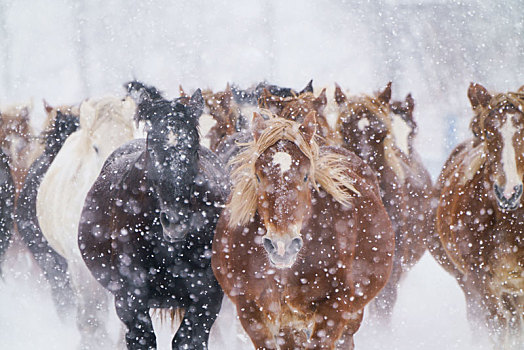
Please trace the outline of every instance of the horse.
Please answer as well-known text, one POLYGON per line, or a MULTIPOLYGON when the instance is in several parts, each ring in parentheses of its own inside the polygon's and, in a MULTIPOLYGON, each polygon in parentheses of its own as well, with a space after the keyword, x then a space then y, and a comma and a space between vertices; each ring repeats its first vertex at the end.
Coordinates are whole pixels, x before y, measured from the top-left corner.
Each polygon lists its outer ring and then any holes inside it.
POLYGON ((14 226, 15 187, 14 182, 9 165, 9 158, 0 147, 0 200, 2 204, 0 207, 0 276, 2 275, 1 264, 3 262, 4 256, 9 246, 14 226))
POLYGON ((421 161, 413 146, 413 140, 416 130, 416 125, 413 119, 414 102, 410 94, 404 102, 397 102, 390 105, 391 93, 391 82, 385 89, 373 97, 365 95, 358 97, 348 98, 337 84, 335 91, 335 100, 339 106, 339 115, 336 125, 343 146, 356 154, 377 173, 384 205, 391 219, 395 233, 395 253, 393 270, 387 285, 371 305, 378 321, 389 323, 397 297, 399 283, 406 274, 420 259, 426 250, 425 238, 429 230, 428 223, 431 217, 431 198, 432 188, 430 176, 421 161))
MULTIPOLYGON (((316 120, 317 126, 317 138, 321 145, 328 144, 336 144, 336 135, 329 125, 323 111, 327 103, 326 91, 324 88, 317 97, 313 93, 312 81, 310 81, 306 87, 299 93, 281 96, 271 93, 271 90, 264 88, 260 91, 258 102, 258 111, 266 110, 281 117, 301 123, 310 111, 315 111, 317 116, 316 120)), ((228 132, 221 140, 218 144, 215 151, 226 164, 240 151, 241 144, 252 140, 251 130, 244 125, 248 124, 244 122, 237 132, 228 132)), ((262 112, 263 116, 267 113, 262 112)))
POLYGON ((362 320, 364 307, 385 285, 391 272, 394 247, 394 233, 388 216, 381 201, 376 177, 371 169, 354 154, 340 147, 327 146, 319 147, 314 138, 316 131, 315 111, 311 111, 302 123, 273 116, 267 120, 255 113, 253 123, 253 139, 233 161, 237 165, 233 173, 231 194, 217 225, 213 246, 212 264, 214 272, 225 293, 235 304, 241 323, 257 349, 334 349, 337 344, 353 348, 353 335, 358 329, 362 320))
POLYGON ((330 126, 324 113, 324 110, 328 102, 326 94, 326 88, 322 89, 318 96, 313 95, 312 82, 310 82, 307 87, 302 90, 299 94, 285 97, 272 94, 269 90, 264 89, 259 100, 259 107, 268 109, 273 113, 283 118, 293 120, 301 123, 311 111, 316 111, 317 133, 317 139, 322 145, 327 144, 337 144, 336 134, 330 126))
POLYGON ((77 311, 77 324, 81 337, 80 348, 85 349, 100 349, 112 347, 106 328, 107 304, 110 294, 105 291, 91 275, 82 259, 77 240, 78 227, 85 198, 90 188, 96 179, 105 160, 111 152, 124 143, 134 138, 135 129, 133 121, 136 105, 130 96, 123 99, 112 97, 105 97, 97 100, 92 99, 82 102, 80 107, 79 128, 68 137, 46 172, 39 187, 36 199, 37 218, 43 235, 53 249, 67 261, 67 267, 74 293, 77 311))
POLYGON ((44 133, 45 145, 44 152, 31 165, 20 193, 16 207, 16 222, 19 234, 40 268, 51 287, 52 297, 60 315, 64 315, 73 308, 74 303, 73 294, 67 272, 67 261, 52 248, 42 234, 38 221, 36 209, 36 202, 38 189, 46 172, 67 138, 72 133, 76 131, 79 125, 78 108, 70 106, 53 107, 45 103, 48 118, 53 121, 53 126, 44 133))
POLYGON ((227 138, 235 133, 240 132, 248 128, 247 121, 245 117, 240 112, 240 108, 234 99, 232 91, 228 83, 225 91, 216 93, 209 91, 203 93, 204 100, 209 114, 215 121, 216 123, 209 131, 206 136, 210 142, 209 147, 211 151, 216 152, 220 145, 227 138))
POLYGON ((438 260, 458 281, 465 294, 469 317, 475 327, 485 325, 496 349, 521 349, 524 339, 524 246, 523 241, 524 209, 521 201, 523 184, 524 162, 521 155, 524 151, 524 145, 522 131, 524 127, 524 91, 491 94, 481 85, 472 83, 467 91, 475 114, 472 123, 473 138, 459 145, 452 153, 438 179, 435 192, 437 203, 434 227, 439 241, 437 252, 441 254, 438 260))
POLYGON ((25 179, 28 170, 33 161, 41 152, 40 144, 37 139, 36 134, 30 123, 30 117, 33 107, 32 102, 28 104, 3 107, 0 112, 1 121, 0 126, 0 145, 4 152, 7 156, 16 191, 15 198, 17 198, 25 179))
POLYGON ((171 101, 160 98, 152 98, 149 92, 155 89, 134 83, 132 89, 139 92, 138 119, 147 121, 147 138, 135 140, 120 147, 109 157, 86 199, 79 228, 78 243, 85 263, 98 282, 114 294, 117 313, 121 321, 127 326, 126 341, 128 349, 156 349, 156 341, 149 313, 149 308, 172 308, 174 315, 184 318, 172 341, 173 349, 207 349, 209 332, 220 310, 223 294, 210 266, 211 246, 215 226, 227 195, 228 182, 223 165, 211 151, 199 145, 198 119, 202 112, 204 102, 199 89, 189 99, 181 98, 171 101))

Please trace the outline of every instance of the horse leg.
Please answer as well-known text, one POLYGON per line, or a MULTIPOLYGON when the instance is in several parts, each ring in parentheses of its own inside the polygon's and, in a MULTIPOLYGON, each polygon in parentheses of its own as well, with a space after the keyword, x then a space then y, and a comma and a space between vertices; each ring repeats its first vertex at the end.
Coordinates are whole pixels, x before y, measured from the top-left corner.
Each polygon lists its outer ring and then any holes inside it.
POLYGON ((208 348, 209 338, 211 328, 217 317, 220 310, 223 293, 217 284, 213 291, 208 293, 200 302, 190 305, 186 310, 180 326, 172 342, 172 349, 188 349, 195 350, 200 349, 205 350, 208 348))
POLYGON ((374 313, 374 318, 383 326, 390 326, 394 306, 398 296, 398 287, 402 272, 402 268, 400 260, 395 259, 392 271, 387 283, 375 298, 370 306, 372 306, 372 313, 374 313))
POLYGON ((356 312, 350 315, 350 318, 343 335, 337 342, 336 350, 354 350, 354 342, 353 335, 357 332, 361 325, 364 313, 363 309, 356 312))
POLYGON ((127 328, 125 336, 126 344, 128 350, 145 350, 156 349, 156 337, 153 328, 146 299, 137 295, 147 295, 147 293, 137 293, 136 288, 133 292, 129 292, 124 288, 115 295, 115 304, 117 315, 127 328))
POLYGON ((336 295, 318 306, 315 315, 315 322, 312 334, 306 347, 306 349, 319 349, 334 350, 336 343, 342 336, 348 323, 347 316, 354 314, 344 310, 340 309, 337 300, 341 300, 336 295))
POLYGON ((280 329, 279 333, 276 337, 276 341, 279 346, 280 350, 290 350, 301 349, 305 347, 307 343, 307 334, 302 330, 298 330, 290 326, 287 326, 280 329))
POLYGON ((256 350, 277 350, 278 348, 273 334, 267 325, 270 321, 267 316, 261 311, 261 307, 255 302, 239 296, 234 298, 233 300, 236 305, 240 321, 245 331, 246 331, 254 345, 256 350))
POLYGON ((67 265, 60 263, 52 253, 45 253, 38 255, 34 255, 37 262, 42 269, 45 277, 49 284, 51 289, 51 294, 59 315, 62 320, 67 319, 75 305, 75 301, 74 292, 70 282, 70 277, 67 271, 67 265))
POLYGON ((108 314, 108 294, 90 273, 85 266, 75 266, 78 264, 70 263, 71 278, 77 299, 77 324, 81 337, 80 349, 85 350, 89 350, 108 349, 113 348, 106 329, 106 321, 108 314))

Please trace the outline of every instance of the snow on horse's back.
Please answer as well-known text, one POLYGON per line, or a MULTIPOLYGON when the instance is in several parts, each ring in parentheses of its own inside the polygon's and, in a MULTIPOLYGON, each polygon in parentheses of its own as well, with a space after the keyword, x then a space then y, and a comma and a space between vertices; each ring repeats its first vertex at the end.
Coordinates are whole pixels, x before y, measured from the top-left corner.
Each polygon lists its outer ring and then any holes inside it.
MULTIPOLYGON (((107 298, 106 294, 92 277, 82 261, 77 241, 78 224, 86 195, 99 173, 107 157, 119 146, 133 139, 135 132, 133 118, 136 107, 131 98, 104 97, 100 99, 84 101, 80 108, 80 128, 68 138, 43 178, 37 197, 37 214, 42 231, 52 247, 68 261, 68 267, 78 300, 78 317, 86 317, 77 321, 81 327, 83 348, 90 348, 86 341, 96 341, 96 337, 106 337, 103 327, 85 326, 86 323, 98 324, 96 312, 85 311, 90 308, 99 308, 107 298)), ((103 346, 99 340, 98 347, 103 346)))

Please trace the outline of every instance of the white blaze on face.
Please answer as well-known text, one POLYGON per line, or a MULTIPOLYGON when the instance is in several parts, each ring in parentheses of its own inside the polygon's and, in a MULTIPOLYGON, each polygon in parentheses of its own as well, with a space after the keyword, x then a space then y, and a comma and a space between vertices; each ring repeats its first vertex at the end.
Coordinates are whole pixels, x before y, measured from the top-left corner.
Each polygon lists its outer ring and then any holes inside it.
POLYGON ((359 120, 357 125, 359 130, 361 130, 361 132, 365 128, 371 124, 367 118, 363 118, 359 120))
POLYGON ((404 154, 409 155, 409 136, 412 131, 411 127, 408 124, 403 118, 398 115, 391 113, 392 119, 392 129, 395 140, 396 145, 404 154))
POLYGON ((173 132, 174 131, 169 131, 168 135, 168 139, 167 141, 168 145, 172 146, 176 146, 178 142, 178 135, 173 132))
POLYGON ((514 134, 519 130, 513 125, 512 119, 513 115, 507 115, 506 120, 501 129, 501 133, 503 142, 502 149, 502 158, 501 160, 506 181, 504 188, 504 197, 509 198, 514 194, 514 187, 522 184, 522 179, 518 176, 515 149, 513 143, 514 134))
POLYGON ((281 173, 288 171, 291 167, 292 162, 292 158, 288 153, 284 152, 276 152, 273 157, 273 161, 272 159, 273 164, 278 165, 279 165, 281 173))

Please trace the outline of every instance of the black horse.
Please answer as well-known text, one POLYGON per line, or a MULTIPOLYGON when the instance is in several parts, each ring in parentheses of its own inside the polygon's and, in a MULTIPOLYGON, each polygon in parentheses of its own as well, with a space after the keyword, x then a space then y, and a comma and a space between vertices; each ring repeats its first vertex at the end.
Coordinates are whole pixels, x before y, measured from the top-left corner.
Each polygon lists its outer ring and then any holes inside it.
POLYGON ((260 98, 264 89, 268 90, 272 95, 284 98, 288 97, 297 96, 303 93, 308 92, 313 93, 312 79, 306 86, 305 88, 300 91, 295 90, 291 88, 284 87, 280 87, 276 85, 268 83, 267 81, 260 82, 255 86, 245 90, 243 90, 235 86, 232 87, 232 90, 235 101, 239 104, 244 104, 257 105, 260 98))
POLYGON ((220 310, 223 293, 214 276, 210 264, 212 240, 216 224, 229 188, 223 165, 212 152, 199 146, 198 119, 203 109, 203 99, 199 89, 189 98, 179 98, 171 102, 154 95, 157 90, 135 82, 127 86, 133 96, 138 96, 138 119, 147 121, 147 139, 134 140, 116 150, 107 160, 99 176, 87 196, 79 228, 79 245, 84 261, 97 280, 114 295, 118 316, 127 327, 126 340, 128 349, 156 349, 156 343, 148 308, 171 308, 183 311, 183 320, 172 342, 173 349, 207 349, 210 329, 220 310))
MULTIPOLYGON (((14 222, 15 189, 14 184, 9 165, 9 160, 6 154, 0 148, 0 264, 3 262, 5 254, 9 246, 11 238, 14 222)), ((0 276, 2 271, 0 265, 0 276)))
POLYGON ((51 247, 43 235, 39 225, 36 210, 36 202, 38 189, 44 176, 55 157, 69 135, 76 131, 79 125, 79 117, 72 114, 57 111, 56 117, 53 126, 45 135, 45 148, 43 154, 34 161, 29 169, 16 206, 16 221, 19 234, 40 267, 51 288, 52 296, 59 313, 63 315, 72 309, 74 303, 73 294, 67 273, 67 261, 51 247))

